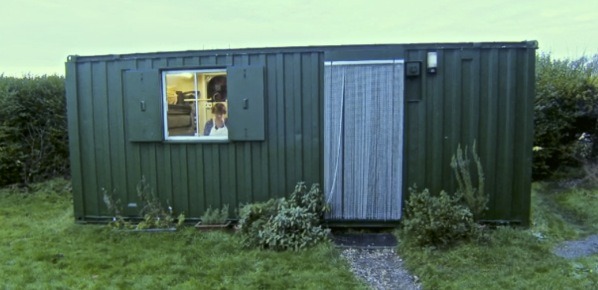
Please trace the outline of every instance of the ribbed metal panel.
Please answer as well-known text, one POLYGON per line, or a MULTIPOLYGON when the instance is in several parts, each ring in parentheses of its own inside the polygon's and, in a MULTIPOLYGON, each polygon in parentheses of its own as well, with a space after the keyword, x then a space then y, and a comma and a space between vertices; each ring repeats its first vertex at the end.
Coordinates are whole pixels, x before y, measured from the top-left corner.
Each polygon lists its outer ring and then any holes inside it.
MULTIPOLYGON (((533 123, 534 72, 535 48, 522 48, 497 47, 481 49, 450 49, 438 50, 438 74, 426 74, 422 81, 423 92, 422 100, 407 103, 406 116, 406 186, 417 184, 420 189, 427 187, 435 193, 445 190, 453 193, 456 189, 455 178, 449 165, 452 156, 456 151, 458 144, 471 147, 475 139, 485 173, 485 190, 490 196, 489 209, 484 218, 490 220, 500 220, 520 222, 525 225, 529 224, 533 123)), ((413 50, 408 52, 408 59, 424 59, 425 51, 413 50)), ((472 171, 476 170, 472 163, 472 171)))
MULTIPOLYGON (((168 201, 178 213, 183 211, 191 218, 199 217, 208 206, 218 207, 224 204, 235 206, 242 202, 264 201, 271 197, 288 195, 297 181, 324 183, 324 117, 324 61, 350 61, 403 59, 407 62, 420 62, 422 70, 421 75, 407 79, 405 85, 402 179, 403 193, 414 183, 435 193, 443 189, 454 193, 455 183, 449 163, 459 143, 466 146, 477 139, 478 149, 486 174, 486 190, 491 198, 486 219, 516 221, 529 224, 530 202, 535 54, 536 42, 513 43, 477 43, 339 46, 196 51, 78 57, 71 57, 67 63, 67 98, 75 216, 82 221, 105 217, 109 214, 103 205, 100 188, 117 191, 125 204, 137 200, 135 187, 143 175, 164 202, 168 201), (227 67, 231 65, 261 65, 265 72, 266 140, 220 144, 151 142, 132 142, 126 140, 124 73, 131 70, 227 67), (438 52, 438 68, 435 74, 426 73, 426 55, 430 50, 438 52)), ((348 215, 338 219, 363 218, 348 215)))
MULTIPOLYGON (((119 59, 95 61, 71 61, 67 73, 71 79, 76 76, 76 81, 69 81, 70 86, 76 86, 76 91, 69 92, 69 122, 74 184, 82 184, 74 189, 77 197, 76 218, 80 220, 89 220, 109 215, 102 201, 101 189, 114 190, 125 205, 137 201, 136 185, 143 175, 163 202, 171 204, 176 212, 185 212, 188 217, 195 218, 200 216, 208 206, 217 207, 227 204, 233 206, 287 195, 298 181, 321 182, 321 143, 322 129, 321 68, 323 64, 323 55, 319 52, 304 52, 300 53, 286 53, 223 55, 172 57, 165 55, 148 58, 119 59), (220 67, 259 64, 265 66, 267 75, 266 90, 267 141, 261 142, 235 142, 220 144, 149 142, 142 143, 126 141, 123 82, 125 71, 130 70, 179 68, 184 67, 220 67)), ((135 214, 137 209, 127 209, 127 214, 135 214)))

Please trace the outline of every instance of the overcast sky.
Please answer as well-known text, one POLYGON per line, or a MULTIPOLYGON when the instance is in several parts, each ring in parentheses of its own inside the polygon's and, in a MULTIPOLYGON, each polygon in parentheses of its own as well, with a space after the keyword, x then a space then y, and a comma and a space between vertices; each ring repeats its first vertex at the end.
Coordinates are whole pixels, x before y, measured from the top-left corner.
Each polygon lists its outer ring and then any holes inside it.
POLYGON ((557 58, 571 58, 598 53, 598 0, 463 0, 459 1, 403 0, 213 0, 100 0, 0 0, 0 74, 12 76, 51 74, 64 74, 64 63, 68 55, 89 55, 205 49, 280 46, 437 42, 462 42, 539 40, 540 52, 550 52, 557 58))

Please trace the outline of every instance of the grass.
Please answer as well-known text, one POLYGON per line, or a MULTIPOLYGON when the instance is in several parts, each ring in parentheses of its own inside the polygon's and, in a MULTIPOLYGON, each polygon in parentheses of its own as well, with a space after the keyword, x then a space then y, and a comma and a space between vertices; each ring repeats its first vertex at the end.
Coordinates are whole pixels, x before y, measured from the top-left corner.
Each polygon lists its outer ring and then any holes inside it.
MULTIPOLYGON (((191 227, 172 233, 142 233, 114 231, 104 226, 74 224, 72 202, 68 181, 54 180, 33 186, 31 193, 21 193, 17 190, 0 188, 0 289, 57 289, 165 289, 365 289, 364 285, 355 279, 332 245, 325 243, 306 251, 296 252, 278 252, 243 249, 239 237, 223 232, 198 232, 191 227)), ((568 260, 553 255, 551 249, 562 241, 583 238, 598 231, 598 189, 565 189, 549 184, 534 184, 532 195, 532 226, 528 229, 501 227, 491 231, 486 243, 463 243, 446 250, 435 250, 415 248, 405 243, 400 244, 399 251, 408 269, 419 278, 425 289, 598 289, 598 255, 568 260)))
POLYGON ((67 180, 55 180, 41 184, 35 185, 32 193, 19 193, 14 190, 0 189, 0 289, 55 289, 59 288, 78 289, 282 289, 364 289, 363 284, 355 279, 332 245, 325 243, 309 250, 298 252, 278 252, 242 249, 240 238, 230 233, 216 232, 201 233, 190 227, 173 233, 142 233, 114 231, 104 226, 74 224, 72 208, 72 199, 67 180))
POLYGON ((415 275, 419 277, 424 289, 598 289, 598 255, 569 260, 555 256, 551 251, 556 244, 566 240, 583 238, 591 234, 598 234, 598 190, 580 189, 563 189, 547 184, 534 184, 532 195, 532 226, 528 229, 509 227, 501 227, 490 231, 488 241, 484 243, 474 242, 467 242, 445 250, 436 250, 416 248, 405 243, 400 244, 399 251, 408 269, 415 275))

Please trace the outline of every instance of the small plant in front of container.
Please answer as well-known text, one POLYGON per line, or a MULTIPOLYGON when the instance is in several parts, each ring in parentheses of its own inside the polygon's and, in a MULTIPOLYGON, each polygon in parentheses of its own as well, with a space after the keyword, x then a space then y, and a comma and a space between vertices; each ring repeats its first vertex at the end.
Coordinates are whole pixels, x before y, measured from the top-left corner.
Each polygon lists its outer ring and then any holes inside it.
POLYGON ((406 216, 403 222, 402 229, 407 240, 414 243, 419 246, 434 248, 443 248, 451 245, 460 240, 466 240, 476 236, 478 228, 475 223, 471 211, 461 203, 462 196, 459 194, 452 196, 442 190, 439 195, 432 195, 427 188, 420 192, 416 185, 409 187, 410 197, 407 202, 406 207, 406 216))
POLYGON ((103 187, 104 202, 113 215, 112 221, 108 225, 116 229, 139 231, 173 231, 184 224, 185 218, 183 212, 175 218, 171 205, 165 209, 162 205, 160 201, 143 176, 136 188, 137 194, 141 204, 141 208, 136 219, 141 219, 136 225, 130 219, 126 219, 122 214, 122 208, 120 200, 113 197, 114 193, 110 195, 103 187))
POLYGON ((465 240, 477 240, 481 242, 486 239, 482 227, 478 223, 486 210, 489 199, 484 190, 484 175, 481 161, 476 151, 476 142, 474 141, 472 151, 473 158, 478 171, 473 175, 478 177, 477 188, 472 180, 472 173, 469 166, 468 149, 462 150, 459 144, 456 153, 452 158, 450 165, 454 172, 458 187, 457 191, 453 196, 442 190, 439 194, 431 194, 427 188, 420 192, 415 184, 409 188, 410 195, 405 206, 405 218, 402 225, 403 238, 420 246, 434 248, 444 248, 465 240))
POLYGON ((489 201, 489 196, 484 191, 484 187, 485 179, 482 165, 476 149, 476 141, 474 140, 471 152, 477 169, 478 184, 476 188, 472 179, 472 174, 469 167, 470 161, 468 157, 468 149, 466 145, 464 152, 459 143, 456 154, 452 156, 450 165, 454 172, 458 187, 458 193, 461 197, 473 215, 473 217, 476 222, 480 220, 484 212, 488 209, 487 205, 489 201))
POLYGON ((120 199, 114 199, 115 192, 114 191, 110 194, 105 188, 101 188, 103 195, 103 200, 105 204, 108 209, 112 214, 112 218, 108 225, 109 226, 116 229, 133 229, 134 225, 130 221, 126 220, 122 214, 122 207, 120 199))
POLYGON ((225 204, 221 209, 214 209, 210 206, 204 213, 200 218, 202 219, 194 226, 199 230, 205 230, 224 229, 229 227, 231 223, 229 219, 229 205, 225 204))

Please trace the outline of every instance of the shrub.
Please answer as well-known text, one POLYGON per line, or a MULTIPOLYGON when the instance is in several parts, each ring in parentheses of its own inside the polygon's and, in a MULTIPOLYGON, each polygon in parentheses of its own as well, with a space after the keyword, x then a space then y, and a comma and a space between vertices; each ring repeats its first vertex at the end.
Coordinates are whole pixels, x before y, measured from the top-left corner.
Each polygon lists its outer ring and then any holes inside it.
POLYGON ((477 231, 477 224, 474 222, 472 213, 469 209, 461 204, 461 195, 449 196, 446 192, 442 191, 438 196, 434 196, 429 193, 428 189, 419 192, 416 185, 409 188, 410 196, 405 207, 406 215, 403 222, 402 229, 407 239, 408 240, 420 246, 444 247, 452 244, 457 241, 471 238, 476 236, 477 231))
POLYGON ((278 205, 281 201, 281 199, 271 199, 266 202, 249 204, 248 204, 240 208, 240 219, 238 225, 239 231, 243 237, 244 244, 249 247, 257 247, 261 246, 260 231, 264 228, 271 218, 277 214, 278 205))
POLYGON ((578 157, 584 153, 578 155, 580 149, 585 147, 578 144, 585 134, 591 143, 592 151, 585 151, 586 157, 595 158, 598 153, 598 54, 592 58, 582 57, 576 60, 554 60, 547 54, 537 56, 536 96, 534 105, 535 123, 533 173, 534 179, 541 179, 549 177, 561 166, 579 166, 578 157))
POLYGON ((330 231, 321 227, 320 222, 327 207, 324 202, 322 192, 317 184, 313 184, 308 192, 304 182, 299 182, 296 186, 294 191, 289 198, 273 199, 263 203, 245 205, 241 210, 241 218, 239 224, 240 232, 244 237, 244 244, 249 247, 256 247, 275 250, 297 250, 309 247, 325 239, 330 231))
POLYGON ((57 76, 46 76, 38 77, 26 76, 22 78, 5 77, 0 74, 0 186, 8 184, 19 183, 27 184, 61 176, 67 175, 69 169, 64 78, 57 76))

